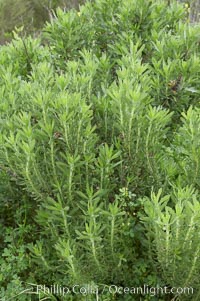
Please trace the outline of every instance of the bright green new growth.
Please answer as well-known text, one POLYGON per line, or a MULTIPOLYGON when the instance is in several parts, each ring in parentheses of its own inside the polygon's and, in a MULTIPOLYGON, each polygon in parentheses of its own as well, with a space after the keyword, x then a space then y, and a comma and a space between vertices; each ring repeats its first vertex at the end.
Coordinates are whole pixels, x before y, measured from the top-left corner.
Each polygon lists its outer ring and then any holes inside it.
MULTIPOLYGON (((157 256, 158 264, 161 268, 165 279, 171 286, 184 288, 191 287, 195 290, 195 296, 193 300, 197 300, 199 295, 199 280, 198 280, 200 269, 199 261, 200 257, 200 241, 199 237, 200 225, 200 204, 197 198, 197 192, 192 188, 188 186, 188 187, 174 191, 174 195, 171 196, 174 204, 173 208, 169 205, 170 195, 161 198, 162 191, 160 189, 157 195, 154 193, 151 194, 151 200, 147 199, 144 202, 144 209, 147 216, 142 218, 144 222, 145 226, 148 230, 148 239, 151 246, 150 251, 152 257, 157 256)), ((185 296, 184 301, 189 297, 185 296)))

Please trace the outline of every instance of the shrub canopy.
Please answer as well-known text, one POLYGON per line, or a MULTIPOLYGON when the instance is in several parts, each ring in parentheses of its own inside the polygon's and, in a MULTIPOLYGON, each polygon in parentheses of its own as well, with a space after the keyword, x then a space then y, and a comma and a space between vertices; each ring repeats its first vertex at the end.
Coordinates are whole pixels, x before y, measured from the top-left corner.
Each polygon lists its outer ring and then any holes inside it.
MULTIPOLYGON (((28 283, 40 283, 66 285, 77 284, 131 286, 142 285, 147 282, 153 286, 159 285, 180 286, 186 285, 195 287, 195 299, 199 294, 198 278, 200 270, 199 261, 199 240, 194 239, 194 234, 199 226, 199 204, 198 200, 200 170, 199 138, 200 134, 199 81, 200 59, 199 26, 191 26, 186 21, 187 16, 183 7, 175 2, 169 5, 164 1, 136 0, 97 0, 81 6, 79 11, 73 10, 66 12, 58 8, 52 20, 45 25, 42 36, 34 39, 20 37, 20 32, 15 32, 13 42, 0 48, 0 112, 1 116, 0 151, 0 163, 2 183, 2 191, 0 197, 3 224, 0 235, 3 242, 1 250, 2 296, 7 299, 25 289, 28 283), (184 252, 187 244, 187 260, 184 252), (186 231, 189 224, 191 230, 186 231)), ((24 294, 15 300, 31 300, 24 294)), ((110 291, 102 300, 112 300, 110 291)), ((187 300, 191 297, 182 295, 180 300, 187 300)), ((73 300, 84 297, 70 295, 73 300)), ((134 300, 139 300, 142 296, 136 295, 134 300)), ((168 296, 162 296, 163 300, 168 300, 168 296)), ((54 301, 55 296, 49 296, 54 301)))

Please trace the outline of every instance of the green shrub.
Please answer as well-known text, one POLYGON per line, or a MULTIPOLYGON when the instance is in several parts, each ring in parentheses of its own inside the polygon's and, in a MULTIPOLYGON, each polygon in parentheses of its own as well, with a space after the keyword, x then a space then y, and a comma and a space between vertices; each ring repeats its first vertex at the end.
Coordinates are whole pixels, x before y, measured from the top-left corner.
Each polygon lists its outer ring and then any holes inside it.
MULTIPOLYGON (((199 274, 198 265, 189 270, 188 262, 193 266, 192 245, 197 251, 198 241, 192 241, 185 254, 179 240, 170 241, 175 233, 176 209, 183 205, 180 230, 184 233, 193 218, 194 206, 198 207, 197 197, 199 186, 199 160, 198 137, 199 122, 198 83, 200 66, 198 28, 185 24, 185 10, 175 2, 170 6, 164 1, 159 1, 97 0, 80 7, 80 11, 72 10, 66 13, 58 8, 54 17, 45 27, 41 38, 21 38, 15 32, 13 42, 0 48, 0 102, 1 122, 0 145, 0 164, 3 189, 0 200, 5 216, 1 227, 2 253, 6 255, 2 262, 3 270, 7 262, 14 268, 14 274, 9 270, 2 280, 2 297, 8 299, 19 283, 24 291, 28 282, 34 286, 38 283, 66 285, 71 286, 76 283, 84 285, 114 285, 126 287, 139 286, 147 282, 152 286, 168 284, 172 286, 190 284, 197 288, 196 278, 199 274), (157 192, 161 186, 164 194, 172 195, 168 206, 160 204, 156 195, 152 195, 153 204, 149 199, 152 189, 157 192), (166 231, 153 220, 155 214, 175 223, 166 231), (169 255, 179 253, 168 266, 165 247, 161 244, 167 240, 170 244, 169 255), (4 230, 17 228, 14 243, 7 240, 4 230), (16 261, 26 257, 22 270, 16 261), (10 190, 9 211, 5 194, 10 190), (185 264, 190 278, 186 282, 185 264), (184 187, 193 184, 196 191, 184 187), (189 197, 184 199, 179 200, 184 193, 189 197), (158 237, 153 234, 153 228, 158 232, 158 237), (155 212, 155 199, 159 205, 155 212), (172 266, 176 274, 171 277, 172 266), (146 239, 145 230, 151 237, 146 239), (178 260, 184 260, 179 267, 178 260)), ((174 296, 145 296, 122 296, 128 300, 169 300, 174 296)), ((104 300, 121 299, 118 294, 100 296, 104 300)), ((28 300, 38 300, 36 294, 22 296, 28 300)), ((77 296, 69 295, 75 301, 77 296)), ((51 293, 50 300, 56 299, 51 293)), ((194 229, 188 235, 194 235, 194 229)))

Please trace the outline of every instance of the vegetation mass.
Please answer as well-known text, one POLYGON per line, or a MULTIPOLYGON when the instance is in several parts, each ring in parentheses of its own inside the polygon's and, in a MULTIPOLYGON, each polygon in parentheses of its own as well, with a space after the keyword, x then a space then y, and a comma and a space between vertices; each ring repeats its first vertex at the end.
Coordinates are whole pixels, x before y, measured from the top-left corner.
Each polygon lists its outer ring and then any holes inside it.
POLYGON ((15 31, 13 40, 8 44, 0 47, 0 208, 0 297, 2 301, 69 300, 97 300, 194 301, 199 300, 200 252, 200 205, 199 201, 200 179, 200 108, 199 103, 200 55, 199 25, 190 25, 187 21, 187 10, 175 1, 169 5, 167 1, 133 0, 97 0, 83 4, 79 10, 72 9, 66 12, 59 7, 38 37, 24 37, 19 29, 15 31), (49 287, 56 284, 61 287, 78 285, 82 287, 99 288, 98 294, 78 294, 72 291, 62 296, 46 289, 37 294, 37 284, 49 287), (115 287, 131 288, 144 286, 145 283, 150 287, 167 287, 168 294, 116 293, 115 287), (175 288, 193 288, 193 293, 189 294, 171 291, 175 288))

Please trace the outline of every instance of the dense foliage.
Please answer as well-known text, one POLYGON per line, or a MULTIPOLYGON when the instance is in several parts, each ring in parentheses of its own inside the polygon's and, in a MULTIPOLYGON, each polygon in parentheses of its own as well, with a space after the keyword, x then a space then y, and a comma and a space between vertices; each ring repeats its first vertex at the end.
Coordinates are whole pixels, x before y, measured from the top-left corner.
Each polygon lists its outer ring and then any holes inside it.
POLYGON ((200 218, 199 190, 200 168, 200 111, 199 102, 200 54, 199 26, 190 26, 187 21, 187 11, 175 2, 169 5, 166 1, 134 0, 97 0, 80 7, 79 11, 71 10, 67 13, 58 8, 53 18, 44 28, 42 36, 37 38, 20 38, 16 31, 11 43, 0 48, 0 112, 1 116, 0 151, 0 204, 1 211, 0 242, 0 274, 1 300, 43 300, 47 297, 51 300, 144 300, 160 301, 177 300, 197 300, 200 293, 198 281, 200 273, 200 240, 199 236, 200 218), (145 284, 154 287, 193 287, 194 294, 134 294, 118 294, 108 287, 140 287, 145 284), (54 285, 73 287, 73 285, 99 287, 99 294, 79 294, 71 293, 65 296, 59 296, 47 290, 39 295, 35 291, 36 284, 49 286, 54 285))
MULTIPOLYGON (((21 27, 23 36, 29 34, 38 35, 43 26, 45 22, 53 17, 53 11, 59 7, 65 10, 65 11, 74 8, 78 9, 80 4, 84 4, 85 0, 24 0, 15 0, 13 3, 13 0, 0 0, 0 44, 11 41, 12 37, 12 32, 17 27, 21 27)), ((199 0, 176 0, 178 2, 182 4, 185 9, 187 20, 193 23, 195 22, 199 22, 200 10, 200 4, 199 0)), ((173 0, 163 0, 169 4, 175 0, 173 0)))

